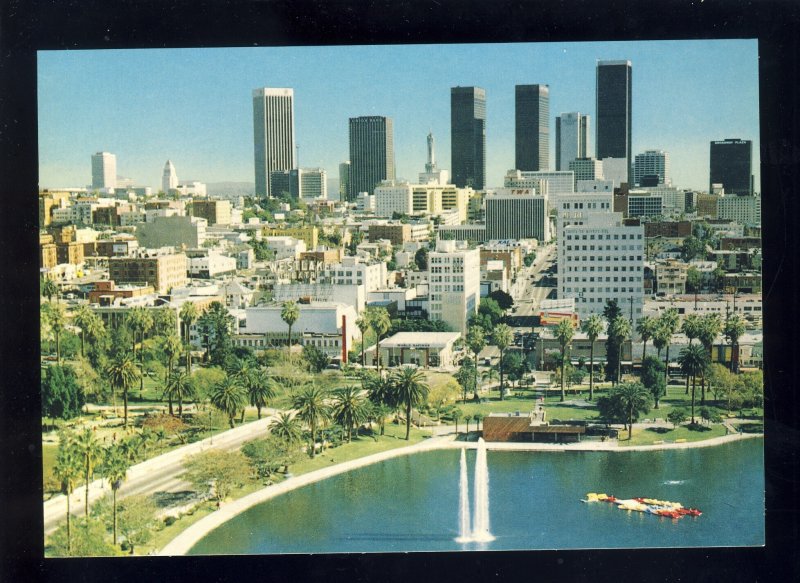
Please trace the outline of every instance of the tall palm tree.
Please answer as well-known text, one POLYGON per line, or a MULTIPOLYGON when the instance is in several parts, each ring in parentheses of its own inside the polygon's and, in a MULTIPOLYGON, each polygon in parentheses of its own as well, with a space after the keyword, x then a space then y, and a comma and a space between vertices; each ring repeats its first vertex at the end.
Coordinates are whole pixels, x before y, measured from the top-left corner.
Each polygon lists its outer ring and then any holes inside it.
POLYGON ((619 339, 619 357, 617 360, 617 383, 621 383, 621 371, 622 349, 625 340, 629 339, 631 334, 631 325, 629 320, 621 315, 613 319, 613 320, 609 325, 609 335, 613 335, 619 339))
POLYGON ((627 414, 628 434, 628 440, 632 439, 632 425, 634 413, 639 410, 648 406, 652 398, 651 393, 638 381, 633 383, 621 383, 616 389, 615 393, 619 396, 622 405, 627 414))
POLYGON ((186 346, 186 368, 187 374, 191 375, 191 357, 190 334, 191 325, 198 319, 198 312, 194 302, 188 301, 182 305, 179 313, 179 317, 182 323, 184 337, 184 341, 186 346))
POLYGON ((112 489, 112 499, 113 517, 112 521, 113 545, 117 545, 117 492, 126 478, 131 463, 121 446, 113 443, 110 447, 106 448, 101 470, 103 477, 107 479, 112 489))
POLYGON ((47 277, 43 277, 40 281, 40 292, 41 296, 46 297, 49 303, 51 302, 53 295, 58 296, 59 289, 55 282, 51 278, 47 277))
POLYGON ((467 332, 466 345, 473 354, 475 366, 474 369, 474 387, 475 393, 477 396, 479 390, 478 375, 478 355, 483 350, 486 345, 486 340, 483 329, 478 326, 470 326, 467 332))
POLYGON ((127 353, 120 353, 106 366, 105 373, 107 378, 112 387, 112 392, 115 388, 122 389, 123 393, 124 415, 124 427, 127 428, 128 416, 128 392, 138 379, 141 374, 138 370, 131 354, 127 353))
POLYGON ((333 390, 332 416, 336 422, 347 429, 347 441, 351 442, 353 427, 359 425, 367 420, 368 411, 367 400, 361 389, 353 386, 347 386, 333 390))
POLYGON ((277 391, 275 382, 267 376, 266 371, 261 368, 256 368, 249 371, 245 378, 244 382, 249 398, 250 405, 256 407, 258 419, 261 419, 261 409, 267 407, 270 401, 275 398, 277 391))
POLYGON ((677 332, 679 324, 679 316, 677 310, 674 308, 669 308, 659 316, 659 323, 663 330, 667 340, 666 345, 665 368, 665 382, 668 383, 669 365, 669 349, 672 338, 677 332))
POLYGON ((131 309, 127 319, 127 323, 132 333, 134 359, 136 355, 137 337, 138 336, 139 347, 140 387, 140 397, 143 390, 144 368, 144 355, 143 346, 145 334, 153 327, 153 318, 148 309, 142 306, 138 306, 131 309))
POLYGON ((744 334, 745 326, 743 319, 737 314, 733 314, 726 319, 723 330, 724 335, 731 345, 731 364, 730 371, 736 373, 740 367, 738 365, 739 357, 738 353, 739 349, 738 342, 740 337, 744 334))
POLYGON ((694 414, 695 404, 695 396, 696 376, 703 374, 707 367, 708 363, 706 353, 702 346, 698 345, 691 345, 681 350, 679 358, 679 362, 683 373, 688 376, 692 376, 691 407, 691 422, 694 426, 695 420, 694 414))
POLYGON ((570 346, 574 335, 574 329, 571 321, 566 319, 562 319, 557 326, 554 332, 554 335, 559 344, 561 353, 561 402, 565 401, 565 373, 567 361, 567 350, 570 346))
MULTIPOLYGON (((591 314, 583 323, 582 327, 590 342, 590 383, 589 400, 593 400, 593 381, 594 361, 593 357, 594 351, 594 344, 598 337, 605 327, 604 319, 599 314, 591 314)), ((563 378, 563 371, 562 373, 562 380, 563 378)))
POLYGON ((65 329, 66 325, 66 314, 64 306, 59 303, 53 304, 49 302, 42 307, 42 314, 44 322, 48 325, 55 338, 56 358, 56 364, 60 366, 60 341, 61 335, 65 329))
POLYGON ((391 320, 388 311, 382 307, 368 309, 368 316, 371 326, 376 333, 376 354, 378 371, 380 372, 381 368, 380 343, 382 336, 388 332, 391 327, 391 320))
POLYGON ((293 325, 298 319, 300 314, 299 312, 299 308, 294 301, 288 301, 283 304, 281 312, 281 318, 288 326, 288 352, 291 357, 291 345, 292 341, 291 334, 293 325))
POLYGON ((504 400, 504 367, 503 363, 505 351, 512 342, 512 333, 509 326, 501 323, 496 326, 492 332, 492 342, 500 351, 499 367, 500 381, 500 401, 504 400))
MULTIPOLYGON (((692 346, 693 340, 699 337, 702 325, 701 317, 697 314, 688 314, 683 320, 681 324, 681 330, 687 337, 689 341, 689 345, 692 346)), ((687 375, 686 379, 685 392, 688 396, 689 388, 689 379, 687 375)))
MULTIPOLYGON (((714 342, 722 330, 723 323, 719 314, 715 313, 703 315, 701 322, 699 339, 706 352, 709 364, 711 361, 711 353, 714 342)), ((706 375, 701 376, 701 405, 705 405, 706 383, 706 375)))
POLYGON ((179 370, 175 370, 169 376, 166 383, 164 392, 169 401, 169 409, 170 415, 173 415, 172 405, 173 401, 178 401, 178 414, 180 419, 183 419, 183 403, 184 399, 193 397, 195 393, 195 387, 192 379, 185 371, 179 370))
POLYGON ((96 466, 102 459, 103 450, 96 438, 94 431, 88 427, 77 435, 73 441, 75 450, 82 460, 82 464, 83 476, 85 480, 85 515, 88 520, 89 494, 89 489, 90 479, 96 466))
POLYGON ((71 524, 70 501, 71 495, 75 488, 76 482, 80 477, 82 469, 80 457, 74 446, 72 435, 64 434, 58 449, 56 460, 53 472, 57 480, 59 480, 61 487, 61 492, 66 496, 67 508, 66 520, 67 532, 67 553, 71 554, 71 524))
POLYGON ((646 345, 648 340, 653 338, 656 331, 657 321, 652 316, 644 315, 637 320, 636 331, 639 335, 643 344, 642 363, 646 355, 646 345))
POLYGON ((165 376, 165 380, 171 373, 172 375, 175 360, 180 354, 182 347, 180 338, 173 333, 170 333, 162 337, 161 342, 161 347, 167 359, 167 368, 165 376))
POLYGON ((358 316, 355 322, 356 326, 359 330, 361 334, 361 365, 364 366, 365 364, 365 335, 370 327, 370 323, 369 319, 366 314, 362 314, 358 316))
POLYGON ((411 420, 411 412, 413 406, 417 406, 426 400, 430 389, 422 372, 412 367, 403 366, 391 376, 391 380, 398 403, 405 406, 406 412, 406 440, 409 440, 411 420))
POLYGON ((328 394, 325 390, 311 383, 304 386, 293 398, 293 408, 297 410, 297 414, 298 418, 307 424, 310 430, 311 444, 311 458, 315 457, 316 430, 330 419, 330 409, 327 403, 328 394))
POLYGON ((290 446, 300 442, 302 438, 302 428, 297 418, 289 412, 284 411, 278 414, 269 424, 269 429, 272 435, 280 439, 290 446))
POLYGON ((227 375, 224 379, 214 385, 210 395, 210 400, 211 404, 225 414, 228 418, 231 429, 235 428, 234 421, 236 414, 247 404, 247 394, 245 388, 238 382, 227 375))
POLYGON ((73 313, 73 323, 80 328, 81 348, 81 356, 85 356, 85 342, 87 334, 92 327, 96 327, 95 320, 99 318, 85 305, 80 305, 73 313))

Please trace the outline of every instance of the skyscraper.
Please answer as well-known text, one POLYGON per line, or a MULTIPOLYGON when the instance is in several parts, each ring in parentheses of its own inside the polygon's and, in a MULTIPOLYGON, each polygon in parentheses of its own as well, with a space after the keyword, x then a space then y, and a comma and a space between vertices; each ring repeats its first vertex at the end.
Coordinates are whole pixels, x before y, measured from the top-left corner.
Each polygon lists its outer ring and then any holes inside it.
POLYGON ((710 177, 709 192, 713 191, 711 184, 722 184, 726 194, 735 194, 741 196, 753 195, 752 178, 752 140, 742 140, 737 138, 710 142, 710 177))
POLYGON ((92 189, 116 188, 116 155, 106 152, 98 152, 91 156, 92 170, 92 189))
POLYGON ((355 201, 359 192, 367 192, 371 195, 374 188, 384 180, 395 180, 395 165, 393 141, 393 120, 387 117, 375 116, 364 116, 349 119, 350 172, 348 190, 348 201, 355 201))
POLYGON ((285 88, 259 88, 252 91, 253 103, 255 182, 255 192, 257 196, 267 196, 271 194, 269 180, 271 172, 275 170, 287 170, 295 168, 295 148, 293 94, 293 89, 285 88))
POLYGON ((657 184, 663 184, 667 185, 671 184, 669 154, 662 150, 648 150, 643 153, 636 155, 634 167, 634 184, 645 186, 650 184, 643 184, 644 177, 657 177, 657 184))
POLYGON ((534 85, 517 85, 515 89, 515 169, 526 171, 549 170, 549 85, 534 85))
POLYGON ((628 177, 632 175, 631 169, 632 155, 632 64, 627 59, 618 61, 598 61, 596 71, 596 112, 597 118, 596 159, 615 158, 626 159, 626 166, 628 170, 628 177))
POLYGON ((453 183, 460 188, 469 186, 477 190, 485 188, 486 151, 486 105, 485 90, 477 87, 451 87, 451 165, 453 183))
POLYGON ((176 188, 178 185, 178 180, 175 168, 170 159, 165 164, 162 176, 162 191, 169 196, 171 190, 176 188))
POLYGON ((347 200, 349 185, 350 168, 351 164, 350 161, 346 161, 339 164, 339 192, 341 201, 345 201, 347 200))
POLYGON ((556 140, 556 171, 567 170, 571 161, 577 158, 585 158, 589 156, 589 129, 590 123, 589 116, 576 112, 562 114, 556 118, 555 124, 556 140))
POLYGON ((444 185, 447 184, 449 175, 447 171, 438 168, 435 161, 435 143, 433 134, 430 131, 427 137, 427 161, 425 165, 425 172, 419 174, 419 183, 424 185, 433 182, 444 185))

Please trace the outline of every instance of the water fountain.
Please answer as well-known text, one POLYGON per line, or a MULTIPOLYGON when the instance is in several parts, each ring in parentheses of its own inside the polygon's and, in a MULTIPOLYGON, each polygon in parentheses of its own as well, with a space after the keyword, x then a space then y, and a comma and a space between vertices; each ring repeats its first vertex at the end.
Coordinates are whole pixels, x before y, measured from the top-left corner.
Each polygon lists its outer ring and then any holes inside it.
POLYGON ((485 441, 481 437, 478 442, 474 480, 474 492, 473 507, 474 513, 471 531, 467 472, 465 452, 462 448, 460 470, 459 528, 459 536, 455 541, 460 543, 475 542, 488 542, 495 540, 490 531, 489 508, 489 481, 485 441))

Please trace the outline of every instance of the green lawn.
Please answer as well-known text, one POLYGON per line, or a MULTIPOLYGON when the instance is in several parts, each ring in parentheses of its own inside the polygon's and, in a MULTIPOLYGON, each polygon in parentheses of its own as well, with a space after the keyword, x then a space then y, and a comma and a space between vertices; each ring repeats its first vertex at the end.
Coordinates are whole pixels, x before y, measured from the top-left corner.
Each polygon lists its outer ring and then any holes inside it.
POLYGON ((619 446, 644 445, 652 445, 656 441, 673 442, 678 439, 684 439, 688 442, 699 441, 726 435, 726 430, 724 426, 720 424, 715 424, 711 425, 702 425, 692 428, 687 425, 682 425, 673 430, 670 426, 665 432, 660 428, 634 428, 632 440, 627 440, 627 431, 621 431, 619 437, 619 446))

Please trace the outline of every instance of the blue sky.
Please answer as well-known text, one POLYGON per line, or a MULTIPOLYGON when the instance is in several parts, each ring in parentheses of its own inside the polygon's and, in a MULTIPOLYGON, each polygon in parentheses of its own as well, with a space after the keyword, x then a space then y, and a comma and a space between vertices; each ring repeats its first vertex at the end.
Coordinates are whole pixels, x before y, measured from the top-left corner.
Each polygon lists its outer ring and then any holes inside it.
POLYGON ((633 155, 648 149, 664 149, 671 154, 673 184, 688 188, 707 189, 709 141, 734 137, 753 140, 755 182, 759 190, 758 59, 757 40, 699 41, 495 44, 77 51, 43 51, 38 54, 40 187, 83 186, 91 182, 90 154, 103 150, 117 154, 118 174, 158 189, 165 160, 172 159, 180 180, 253 182, 252 89, 259 87, 293 87, 295 94, 295 119, 300 167, 325 167, 330 178, 338 177, 338 164, 348 158, 347 118, 364 115, 385 115, 394 118, 397 176, 413 180, 424 169, 427 132, 434 131, 438 166, 450 168, 450 88, 457 85, 483 87, 487 93, 487 185, 501 187, 503 174, 514 166, 514 85, 540 83, 550 85, 551 166, 554 170, 555 118, 560 112, 578 111, 592 115, 592 135, 595 128, 595 68, 597 60, 630 59, 633 66, 633 155))

